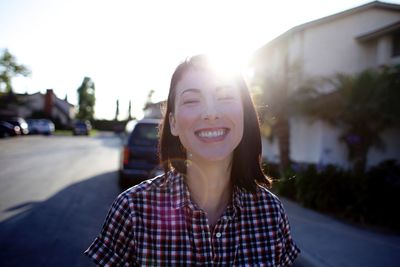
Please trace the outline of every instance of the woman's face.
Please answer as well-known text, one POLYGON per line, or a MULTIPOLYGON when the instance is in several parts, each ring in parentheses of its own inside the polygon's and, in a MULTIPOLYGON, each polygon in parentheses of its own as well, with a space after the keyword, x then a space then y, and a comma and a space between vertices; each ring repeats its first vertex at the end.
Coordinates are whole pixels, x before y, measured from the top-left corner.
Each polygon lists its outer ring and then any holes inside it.
POLYGON ((183 75, 181 79, 176 86, 176 92, 174 110, 174 114, 169 114, 171 128, 171 132, 174 136, 178 136, 182 144, 191 155, 191 160, 214 161, 227 160, 231 160, 234 150, 241 141, 243 134, 243 108, 239 88, 230 80, 221 78, 210 72, 205 70, 197 70, 190 67, 183 75))

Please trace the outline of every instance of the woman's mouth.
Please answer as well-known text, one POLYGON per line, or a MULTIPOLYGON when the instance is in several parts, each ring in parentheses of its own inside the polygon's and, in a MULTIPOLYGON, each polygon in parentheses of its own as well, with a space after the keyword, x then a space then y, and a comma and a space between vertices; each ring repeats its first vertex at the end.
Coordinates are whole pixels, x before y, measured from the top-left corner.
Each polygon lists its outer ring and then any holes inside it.
POLYGON ((228 128, 215 128, 213 129, 204 129, 196 131, 195 130, 195 134, 201 141, 208 142, 215 142, 223 140, 226 136, 228 134, 229 130, 228 128))

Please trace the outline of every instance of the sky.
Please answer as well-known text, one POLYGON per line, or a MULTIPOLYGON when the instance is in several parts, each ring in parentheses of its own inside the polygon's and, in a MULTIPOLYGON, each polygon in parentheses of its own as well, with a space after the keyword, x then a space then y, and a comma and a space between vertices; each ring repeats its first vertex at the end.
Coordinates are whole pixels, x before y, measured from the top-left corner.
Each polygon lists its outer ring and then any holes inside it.
MULTIPOLYGON (((94 81, 96 88, 96 98, 95 117, 99 119, 111 119, 115 117, 116 101, 119 100, 120 119, 125 119, 128 115, 128 102, 132 100, 132 115, 140 119, 145 101, 150 90, 154 90, 153 101, 166 100, 171 75, 177 65, 191 55, 204 53, 216 56, 231 66, 243 67, 254 52, 269 41, 295 26, 370 2, 365 0, 288 0, 284 1, 270 0, 203 0, 199 1, 187 0, 156 1, 152 0, 108 0, 0 0, 0 50, 7 48, 17 58, 17 62, 28 66, 32 73, 30 77, 19 77, 14 79, 12 84, 15 92, 22 93, 44 92, 48 89, 52 88, 58 97, 63 99, 67 96, 70 103, 77 104, 77 90, 86 75, 94 81)), ((387 2, 400 4, 400 0, 392 0, 387 2)))

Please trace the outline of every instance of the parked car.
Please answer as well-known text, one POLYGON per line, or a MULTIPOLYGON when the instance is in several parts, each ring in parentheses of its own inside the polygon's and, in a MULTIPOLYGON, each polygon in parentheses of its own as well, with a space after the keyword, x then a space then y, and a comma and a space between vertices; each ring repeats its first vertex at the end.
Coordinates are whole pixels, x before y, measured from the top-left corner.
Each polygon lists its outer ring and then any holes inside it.
POLYGON ((89 121, 75 121, 73 125, 73 134, 76 135, 89 135, 91 129, 92 129, 91 125, 89 121))
POLYGON ((55 126, 53 122, 47 119, 28 119, 27 121, 30 135, 31 134, 40 134, 49 135, 53 134, 55 130, 55 126))
POLYGON ((20 130, 19 126, 16 126, 4 121, 0 121, 0 138, 5 138, 11 136, 17 136, 21 134, 21 130, 20 130))
POLYGON ((15 117, 13 118, 9 118, 5 120, 7 122, 15 126, 18 126, 20 128, 21 134, 25 135, 29 134, 29 131, 27 122, 23 118, 19 117, 15 117))
POLYGON ((142 181, 156 176, 162 172, 157 153, 158 141, 158 128, 160 121, 159 119, 145 119, 137 121, 131 121, 127 123, 126 130, 123 139, 123 143, 124 143, 121 155, 119 174, 119 184, 123 187, 136 184, 142 181))

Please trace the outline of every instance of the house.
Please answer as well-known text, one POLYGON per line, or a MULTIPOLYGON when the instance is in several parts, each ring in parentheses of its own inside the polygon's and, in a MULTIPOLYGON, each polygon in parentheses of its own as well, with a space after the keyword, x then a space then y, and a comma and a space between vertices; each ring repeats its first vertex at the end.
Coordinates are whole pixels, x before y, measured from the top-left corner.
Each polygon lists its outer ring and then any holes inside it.
MULTIPOLYGON (((254 80, 272 80, 284 82, 288 92, 293 92, 297 90, 309 81, 324 77, 331 77, 337 73, 355 74, 369 68, 376 68, 383 65, 392 65, 400 63, 400 5, 375 1, 361 6, 297 26, 279 36, 256 51, 252 65, 254 69, 254 80)), ((300 114, 289 118, 289 129, 290 159, 296 162, 334 164, 346 168, 350 167, 347 157, 347 147, 338 140, 340 129, 320 120, 312 120, 300 114)), ((386 146, 385 151, 371 149, 368 155, 367 166, 373 166, 386 159, 400 159, 400 129, 392 129, 381 134, 386 146)), ((276 136, 271 141, 263 140, 263 155, 270 162, 279 162, 279 148, 276 136)), ((331 85, 326 84, 318 89, 327 93, 335 91, 331 85)))
POLYGON ((166 101, 159 101, 161 102, 153 103, 146 103, 145 107, 143 109, 144 114, 144 118, 153 118, 160 119, 163 117, 162 112, 163 106, 165 105, 166 101))
POLYGON ((46 117, 52 119, 52 121, 56 123, 56 126, 63 127, 68 127, 73 119, 75 118, 76 111, 75 106, 69 103, 66 99, 64 100, 57 97, 52 89, 47 89, 45 95, 39 92, 32 94, 19 94, 15 95, 13 99, 17 101, 9 101, 8 105, 0 111, 0 116, 29 118, 37 116, 46 117))

